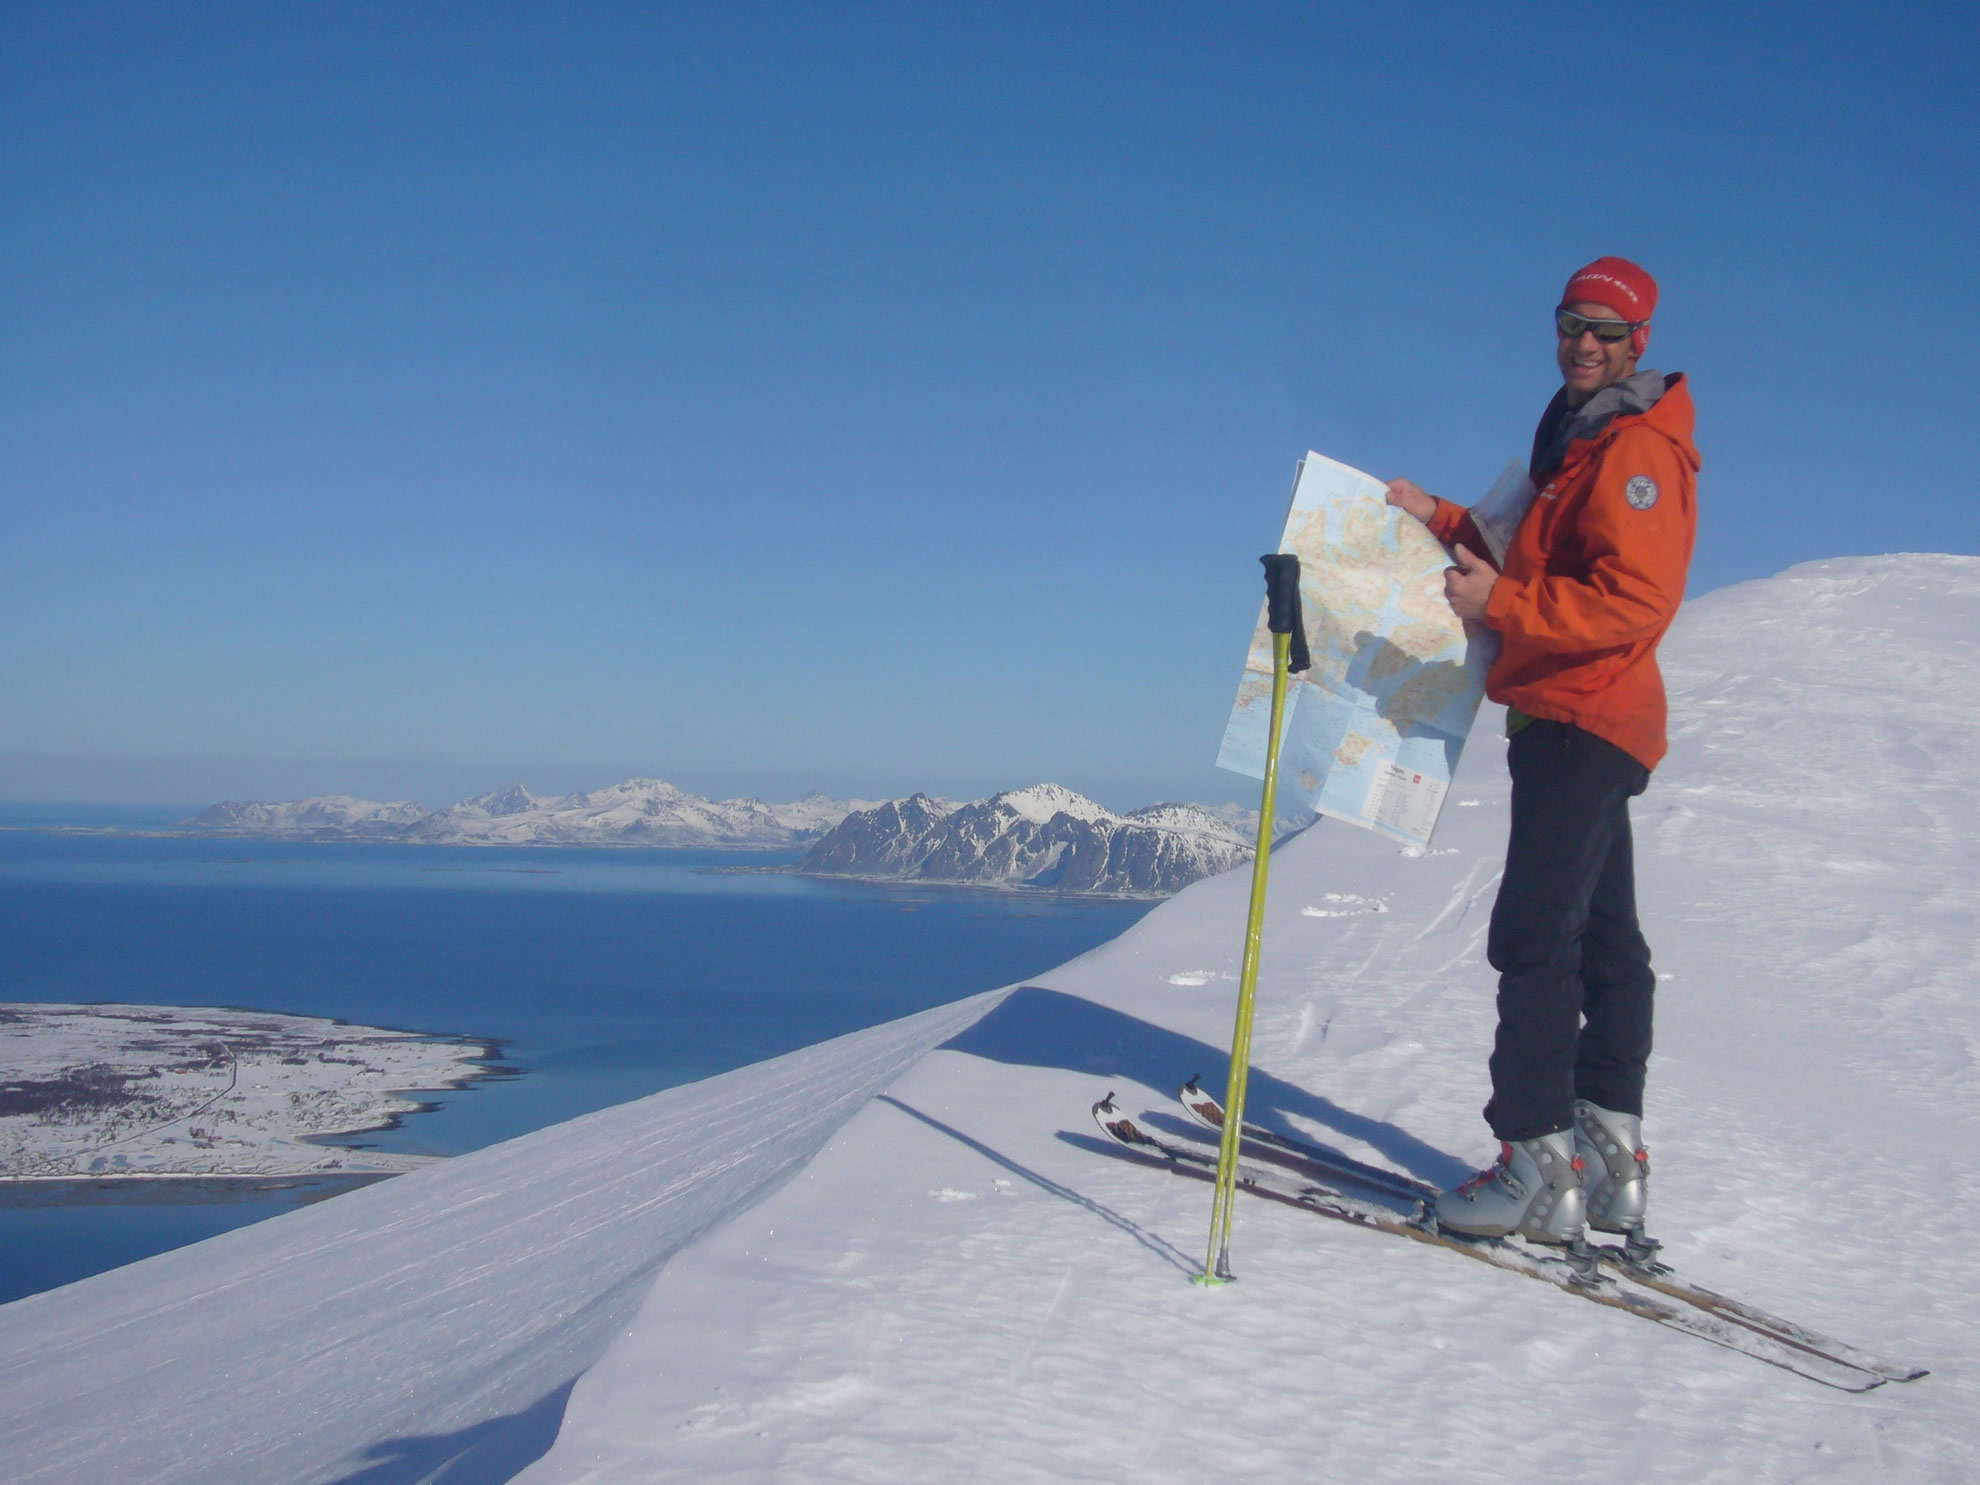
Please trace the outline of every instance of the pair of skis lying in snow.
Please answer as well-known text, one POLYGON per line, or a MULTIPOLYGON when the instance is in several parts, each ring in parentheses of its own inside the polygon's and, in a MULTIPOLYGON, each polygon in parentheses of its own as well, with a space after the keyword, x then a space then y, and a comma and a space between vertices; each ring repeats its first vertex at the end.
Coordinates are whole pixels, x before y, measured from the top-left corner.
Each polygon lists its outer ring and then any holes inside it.
MULTIPOLYGON (((1387 1232, 1454 1251, 1552 1284, 1565 1292, 1669 1326, 1846 1391, 1863 1392, 1889 1381, 1910 1381, 1926 1375, 1925 1369, 1887 1362, 1863 1350, 1689 1282, 1652 1256, 1636 1256, 1619 1246, 1585 1246, 1578 1254, 1533 1247, 1510 1239, 1474 1237, 1438 1227, 1430 1213, 1434 1190, 1399 1174, 1361 1164, 1321 1146, 1279 1135, 1247 1123, 1242 1130, 1242 1152, 1267 1164, 1240 1164, 1238 1185, 1251 1193, 1368 1230, 1387 1232)), ((1215 1151, 1153 1135, 1116 1105, 1111 1092, 1092 1109, 1097 1123, 1109 1138, 1144 1158, 1165 1162, 1175 1172, 1214 1182, 1218 1162, 1215 1151)), ((1193 1078, 1179 1093, 1183 1107, 1200 1124, 1221 1131, 1225 1111, 1193 1078)))

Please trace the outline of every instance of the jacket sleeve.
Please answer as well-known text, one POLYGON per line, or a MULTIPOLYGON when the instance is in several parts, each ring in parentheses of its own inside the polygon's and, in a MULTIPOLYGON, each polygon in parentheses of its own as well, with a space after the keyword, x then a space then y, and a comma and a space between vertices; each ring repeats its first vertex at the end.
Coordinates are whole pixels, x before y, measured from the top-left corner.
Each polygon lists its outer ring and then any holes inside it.
POLYGON ((1601 454, 1592 489, 1580 510, 1573 536, 1579 555, 1579 573, 1546 572, 1518 581, 1502 577, 1492 590, 1485 616, 1487 625, 1542 651, 1564 653, 1604 650, 1660 635, 1681 604, 1695 533, 1695 475, 1685 457, 1654 429, 1624 429, 1601 454), (1641 479, 1655 483, 1654 501, 1643 507, 1646 486, 1637 483, 1638 504, 1628 498, 1630 486, 1641 479))
POLYGON ((1427 525, 1432 534, 1447 548, 1462 544, 1472 553, 1483 558, 1488 563, 1492 561, 1490 547, 1485 543, 1472 518, 1468 509, 1438 497, 1433 497, 1436 501, 1436 509, 1427 525))

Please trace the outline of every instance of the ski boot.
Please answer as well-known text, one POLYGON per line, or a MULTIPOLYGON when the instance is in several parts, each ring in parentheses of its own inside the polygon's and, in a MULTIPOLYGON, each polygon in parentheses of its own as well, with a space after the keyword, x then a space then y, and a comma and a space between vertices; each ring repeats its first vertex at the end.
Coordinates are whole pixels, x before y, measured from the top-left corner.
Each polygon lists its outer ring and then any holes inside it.
POLYGON ((1574 1134, 1561 1131, 1516 1143, 1502 1143, 1500 1162, 1435 1199, 1434 1213, 1437 1224, 1456 1233, 1495 1237, 1516 1234, 1533 1241, 1579 1248, 1582 1239, 1586 1206, 1574 1134))
POLYGON ((1626 1254, 1634 1261, 1649 1262, 1659 1245, 1644 1235, 1649 1170, 1648 1153, 1642 1142, 1640 1117, 1608 1110, 1580 1098, 1575 1101, 1575 1132, 1577 1150, 1582 1162, 1587 1224, 1599 1231, 1624 1234, 1626 1254))

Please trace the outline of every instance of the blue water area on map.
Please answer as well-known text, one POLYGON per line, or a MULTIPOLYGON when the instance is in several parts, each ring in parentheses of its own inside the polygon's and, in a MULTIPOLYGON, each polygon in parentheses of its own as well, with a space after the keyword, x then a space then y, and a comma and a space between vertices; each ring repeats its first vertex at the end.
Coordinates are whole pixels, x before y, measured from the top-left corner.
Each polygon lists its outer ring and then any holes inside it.
MULTIPOLYGON (((493 1041, 509 1075, 430 1095, 432 1110, 351 1142, 415 1153, 454 1154, 1043 972, 1117 935, 1149 909, 1147 903, 821 881, 775 870, 795 854, 557 848, 480 848, 268 841, 53 830, 57 819, 155 830, 170 812, 125 815, 0 806, 0 1001, 147 1003, 244 1007, 493 1041)), ((322 1197, 324 1182, 251 1189, 141 1183, 0 1195, 0 1303, 322 1197)))

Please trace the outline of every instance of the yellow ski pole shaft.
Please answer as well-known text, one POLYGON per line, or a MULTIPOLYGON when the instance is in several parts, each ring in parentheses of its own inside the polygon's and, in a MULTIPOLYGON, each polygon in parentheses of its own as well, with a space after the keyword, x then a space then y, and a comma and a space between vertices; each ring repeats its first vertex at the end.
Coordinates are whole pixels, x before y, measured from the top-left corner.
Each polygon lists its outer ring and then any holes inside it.
POLYGON ((1230 1279, 1229 1248, 1234 1213, 1238 1160, 1249 1069, 1253 1018, 1276 804, 1277 766, 1289 671, 1308 667, 1298 596, 1298 558, 1277 554, 1261 559, 1267 567, 1269 626, 1273 636, 1274 667, 1259 826, 1231 1056, 1208 1249, 1199 1283, 1213 1285, 1230 1279))

